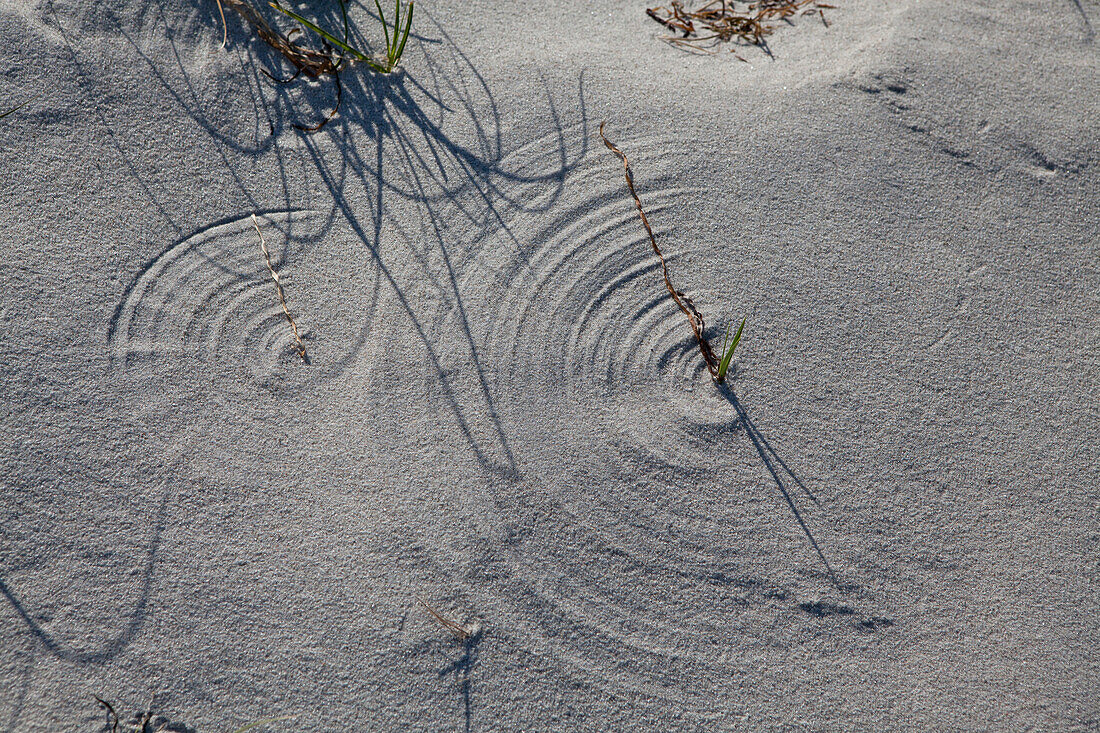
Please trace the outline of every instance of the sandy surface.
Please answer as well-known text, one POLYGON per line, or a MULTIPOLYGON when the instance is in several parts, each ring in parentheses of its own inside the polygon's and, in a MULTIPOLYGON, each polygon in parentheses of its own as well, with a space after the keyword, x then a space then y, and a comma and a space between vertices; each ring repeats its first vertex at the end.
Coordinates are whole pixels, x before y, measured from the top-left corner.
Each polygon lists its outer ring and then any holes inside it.
MULTIPOLYGON (((128 716, 150 709, 170 731, 224 732, 262 716, 298 715, 274 730, 1100 730, 1100 464, 1100 273, 1100 8, 1094 0, 839 1, 828 26, 806 19, 776 32, 767 55, 691 56, 665 45, 641 2, 419 4, 402 80, 382 83, 364 71, 344 73, 342 112, 317 135, 298 132, 333 106, 332 84, 273 84, 261 69, 287 70, 231 16, 227 49, 213 1, 0 2, 0 108, 32 102, 0 123, 4 212, 0 247, 0 731, 101 731, 97 694, 128 716), (595 135, 600 120, 627 155, 674 276, 718 332, 748 316, 730 392, 712 387, 682 316, 668 297, 615 160, 595 135), (249 217, 257 214, 311 359, 299 360, 249 217), (463 645, 417 604, 420 598, 477 633, 463 645)), ((351 17, 368 40, 378 33, 363 5, 351 17)))

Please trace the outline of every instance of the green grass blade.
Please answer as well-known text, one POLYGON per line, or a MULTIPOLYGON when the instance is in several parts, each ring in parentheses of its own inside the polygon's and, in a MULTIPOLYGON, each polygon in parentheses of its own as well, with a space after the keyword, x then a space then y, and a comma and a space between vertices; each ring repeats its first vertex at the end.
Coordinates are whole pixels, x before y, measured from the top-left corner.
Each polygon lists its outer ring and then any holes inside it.
POLYGON ((357 59, 361 61, 369 61, 368 57, 360 51, 341 41, 332 35, 298 14, 283 7, 274 2, 270 2, 270 6, 295 20, 316 33, 320 35, 334 45, 346 51, 351 54, 357 59))
POLYGON ((340 0, 340 4, 341 8, 344 31, 343 35, 345 44, 348 42, 350 34, 349 23, 347 9, 347 2, 344 0, 340 0))
MULTIPOLYGON (((386 40, 387 56, 388 58, 391 43, 387 26, 379 0, 375 0, 376 7, 378 12, 380 21, 382 25, 386 40)), ((396 34, 396 27, 395 32, 396 34)))
POLYGON ((6 112, 0 113, 0 120, 12 114, 20 109, 30 103, 31 100, 28 100, 11 109, 6 112))
POLYGON ((393 24, 394 28, 392 43, 387 49, 387 56, 389 61, 389 65, 392 69, 396 65, 398 58, 396 51, 399 44, 398 36, 399 36, 401 20, 401 0, 395 0, 395 15, 393 24))
MULTIPOLYGON (((741 338, 744 326, 747 319, 743 319, 733 339, 728 348, 724 353, 718 368, 718 382, 723 381, 728 371, 733 354, 741 338)), ((727 328, 727 338, 729 330, 727 328)))
POLYGON ((399 46, 395 55, 395 63, 401 59, 410 31, 414 5, 413 0, 410 0, 406 11, 407 13, 406 22, 402 38, 399 46))
POLYGON ((275 717, 267 718, 255 721, 233 731, 233 733, 244 733, 248 731, 270 723, 290 720, 298 716, 283 716, 281 717, 275 717))

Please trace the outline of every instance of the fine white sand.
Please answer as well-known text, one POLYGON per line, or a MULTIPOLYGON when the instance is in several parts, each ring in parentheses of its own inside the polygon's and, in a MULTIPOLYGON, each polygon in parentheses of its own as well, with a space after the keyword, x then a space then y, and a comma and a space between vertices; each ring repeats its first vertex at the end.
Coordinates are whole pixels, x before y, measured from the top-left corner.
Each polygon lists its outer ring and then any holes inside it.
MULTIPOLYGON (((1 123, 3 224, 0 228, 0 731, 100 731, 105 719, 93 696, 110 700, 125 720, 147 711, 163 730, 222 733, 264 716, 297 715, 270 730, 1000 730, 1100 730, 1100 427, 1100 81, 1095 0, 835 0, 838 9, 777 29, 770 49, 694 56, 665 45, 643 2, 418 3, 402 79, 381 81, 361 67, 344 73, 340 115, 312 136, 294 128, 320 120, 336 100, 331 82, 273 83, 261 70, 289 70, 231 14, 227 48, 213 0, 9 0, 0 4, 0 110, 31 100, 1 123), (748 317, 729 392, 711 385, 685 320, 668 296, 615 159, 595 134, 600 121, 626 154, 675 281, 704 313, 718 345, 727 323, 748 317), (257 213, 311 361, 300 361, 249 218, 257 213), (417 602, 477 631, 462 644, 417 602)), ((350 13, 359 34, 376 46, 381 32, 364 3, 350 13)), ((302 10, 336 26, 335 2, 302 10)))

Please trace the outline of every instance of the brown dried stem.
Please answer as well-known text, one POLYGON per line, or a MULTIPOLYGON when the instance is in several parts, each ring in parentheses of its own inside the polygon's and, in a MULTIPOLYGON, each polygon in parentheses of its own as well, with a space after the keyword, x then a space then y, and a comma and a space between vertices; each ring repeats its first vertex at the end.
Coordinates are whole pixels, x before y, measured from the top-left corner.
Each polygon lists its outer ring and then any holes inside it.
POLYGON ((601 122, 599 133, 606 147, 618 156, 623 163, 625 180, 651 244, 653 250, 660 260, 666 287, 676 304, 687 318, 699 346, 700 351, 708 370, 715 381, 719 381, 719 361, 705 335, 705 321, 688 296, 674 287, 670 277, 666 260, 658 245, 635 188, 628 160, 624 153, 607 139, 604 133, 605 122, 601 122))
POLYGON ((306 349, 299 333, 298 328, 289 310, 280 278, 275 270, 263 235, 261 231, 255 214, 252 214, 252 222, 260 240, 260 244, 267 266, 276 286, 280 303, 286 319, 291 327, 296 344, 296 350, 302 361, 308 361, 306 349))
POLYGON ((426 609, 433 618, 450 631, 461 641, 467 641, 472 635, 471 631, 464 626, 454 621, 443 616, 425 601, 419 600, 418 602, 426 609))

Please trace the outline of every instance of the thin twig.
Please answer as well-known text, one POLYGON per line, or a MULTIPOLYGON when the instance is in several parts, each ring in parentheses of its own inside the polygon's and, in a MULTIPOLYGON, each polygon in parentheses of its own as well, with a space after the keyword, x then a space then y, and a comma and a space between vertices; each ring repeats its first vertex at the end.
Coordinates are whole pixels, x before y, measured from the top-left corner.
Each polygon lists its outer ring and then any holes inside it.
POLYGON ((278 275, 274 268, 264 237, 261 231, 255 214, 252 214, 252 222, 260 240, 260 244, 267 266, 276 286, 281 306, 285 316, 292 329, 296 344, 296 350, 303 361, 307 361, 307 353, 296 324, 289 311, 283 288, 278 275))
POLYGON ((425 601, 419 600, 418 602, 442 625, 450 631, 461 641, 467 641, 472 635, 471 631, 464 626, 454 621, 443 616, 425 601))
POLYGON ((601 122, 599 133, 606 147, 618 156, 623 163, 626 182, 652 246, 653 250, 660 260, 666 287, 677 305, 687 318, 697 341, 703 358, 708 370, 715 381, 719 381, 718 360, 705 334, 705 321, 688 296, 676 289, 671 281, 666 260, 658 245, 635 188, 631 171, 627 158, 621 150, 608 140, 604 133, 605 122, 601 122))
POLYGON ((99 707, 107 711, 107 724, 111 726, 111 733, 118 733, 119 727, 119 713, 114 712, 114 705, 98 696, 98 693, 93 696, 99 704, 99 707))

